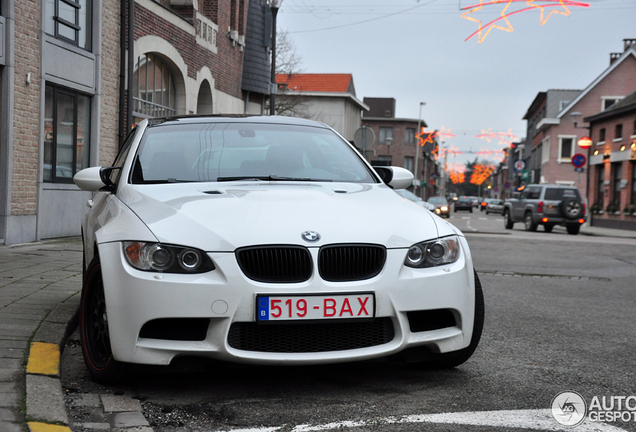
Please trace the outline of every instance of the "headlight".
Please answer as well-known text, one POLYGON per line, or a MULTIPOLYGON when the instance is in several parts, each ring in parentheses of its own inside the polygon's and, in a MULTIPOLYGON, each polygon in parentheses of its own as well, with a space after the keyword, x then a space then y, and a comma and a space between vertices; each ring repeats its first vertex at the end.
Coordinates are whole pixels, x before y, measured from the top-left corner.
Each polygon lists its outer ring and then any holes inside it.
POLYGON ((444 212, 448 211, 448 207, 447 206, 443 206, 440 208, 442 212, 444 212))
POLYGON ((214 270, 214 265, 205 252, 201 251, 197 249, 158 243, 132 242, 123 242, 123 250, 125 258, 130 265, 139 270, 155 272, 180 273, 203 273, 209 271, 214 270))
POLYGON ((457 236, 451 236, 442 238, 432 241, 415 244, 408 251, 404 264, 409 267, 420 268, 432 267, 452 263, 458 260, 460 251, 459 240, 457 236))

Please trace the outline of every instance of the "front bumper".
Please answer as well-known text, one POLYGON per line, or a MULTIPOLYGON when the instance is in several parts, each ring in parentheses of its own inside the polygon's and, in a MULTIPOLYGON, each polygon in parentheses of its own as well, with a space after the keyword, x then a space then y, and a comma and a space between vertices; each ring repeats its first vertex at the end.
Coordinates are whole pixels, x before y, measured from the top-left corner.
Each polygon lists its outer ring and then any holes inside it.
MULTIPOLYGON (((100 244, 99 249, 102 268, 110 337, 114 358, 122 362, 167 365, 176 357, 186 355, 203 356, 226 361, 267 364, 303 364, 330 363, 377 358, 395 354, 407 348, 423 346, 434 352, 447 352, 462 349, 469 345, 473 331, 475 295, 472 259, 465 239, 460 237, 462 251, 458 262, 434 268, 414 269, 403 265, 407 249, 388 249, 385 266, 379 275, 371 279, 356 282, 336 283, 322 280, 316 271, 307 282, 288 284, 259 283, 248 279, 239 268, 234 253, 209 253, 217 270, 197 275, 169 274, 138 271, 128 265, 123 257, 121 243, 100 244), (239 348, 228 340, 233 323, 253 328, 255 320, 255 300, 257 294, 282 295, 330 294, 344 293, 375 293, 376 320, 389 321, 394 331, 388 341, 372 346, 316 352, 268 352, 239 348), (147 323, 172 319, 192 319, 205 324, 203 335, 195 340, 177 340, 145 335, 142 330, 147 323), (412 316, 438 310, 450 311, 454 319, 452 325, 433 329, 414 326, 412 316)), ((310 249, 316 269, 318 249, 310 249)))

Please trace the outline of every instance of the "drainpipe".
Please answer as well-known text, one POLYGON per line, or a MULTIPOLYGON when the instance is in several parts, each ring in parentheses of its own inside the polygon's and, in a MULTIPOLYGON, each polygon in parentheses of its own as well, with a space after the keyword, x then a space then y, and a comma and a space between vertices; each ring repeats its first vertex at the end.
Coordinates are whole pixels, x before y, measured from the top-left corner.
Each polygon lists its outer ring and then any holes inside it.
POLYGON ((125 122, 125 96, 126 62, 126 4, 127 0, 121 0, 120 3, 120 72, 119 83, 120 87, 119 98, 119 130, 118 134, 119 138, 119 147, 121 148, 126 137, 125 122))
POLYGON ((134 63, 134 0, 128 0, 129 9, 128 14, 128 77, 127 102, 128 100, 127 109, 127 130, 132 130, 134 101, 133 100, 133 89, 134 81, 133 83, 134 63))

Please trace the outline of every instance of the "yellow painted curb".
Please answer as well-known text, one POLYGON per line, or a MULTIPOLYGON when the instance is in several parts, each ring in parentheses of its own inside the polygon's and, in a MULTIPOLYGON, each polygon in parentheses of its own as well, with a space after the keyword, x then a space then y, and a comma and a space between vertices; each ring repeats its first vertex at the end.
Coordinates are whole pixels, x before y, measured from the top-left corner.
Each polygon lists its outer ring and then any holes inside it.
POLYGON ((55 344, 38 342, 32 342, 27 366, 26 373, 59 376, 59 369, 60 353, 59 346, 55 344))
POLYGON ((30 432, 72 432, 70 428, 66 426, 54 425, 44 423, 34 422, 27 422, 30 432))

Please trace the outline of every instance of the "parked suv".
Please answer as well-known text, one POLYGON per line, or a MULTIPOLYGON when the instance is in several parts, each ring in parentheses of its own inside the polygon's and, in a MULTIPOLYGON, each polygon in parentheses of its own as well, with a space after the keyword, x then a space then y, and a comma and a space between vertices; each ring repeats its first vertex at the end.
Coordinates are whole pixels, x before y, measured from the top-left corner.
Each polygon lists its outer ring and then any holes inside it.
POLYGON ((546 232, 551 232, 555 225, 565 226, 569 234, 579 234, 580 226, 586 221, 586 210, 583 201, 577 188, 572 186, 543 184, 539 185, 527 185, 517 198, 511 198, 505 202, 503 212, 505 228, 512 229, 515 222, 524 222, 526 231, 536 231, 539 224, 543 225, 546 232))

